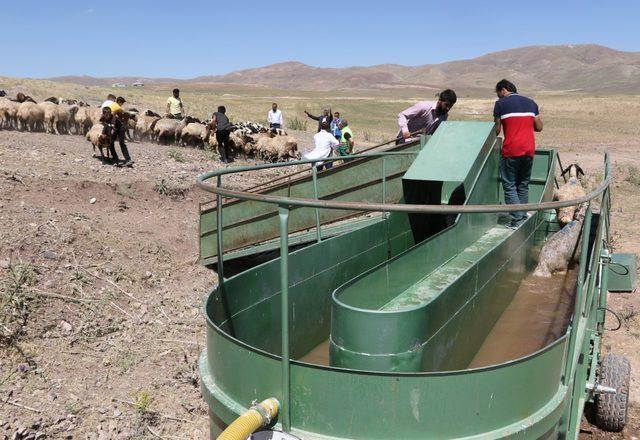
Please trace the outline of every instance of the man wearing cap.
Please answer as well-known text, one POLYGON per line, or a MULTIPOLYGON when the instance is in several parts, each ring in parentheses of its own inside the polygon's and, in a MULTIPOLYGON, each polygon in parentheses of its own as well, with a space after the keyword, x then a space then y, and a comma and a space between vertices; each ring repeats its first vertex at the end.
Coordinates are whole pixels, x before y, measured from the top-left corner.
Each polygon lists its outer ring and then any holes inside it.
POLYGON ((174 88, 172 92, 172 96, 168 98, 167 102, 166 111, 166 115, 171 118, 178 119, 182 119, 184 111, 183 104, 180 97, 180 92, 178 88, 174 88))
POLYGON ((338 155, 343 156, 353 154, 354 144, 354 140, 352 131, 348 124, 348 121, 345 119, 341 119, 339 126, 341 133, 340 145, 337 149, 338 155))
POLYGON ((397 119, 400 130, 398 132, 396 144, 402 144, 408 139, 419 133, 430 135, 434 133, 440 123, 447 120, 449 111, 457 101, 456 93, 450 89, 446 89, 438 94, 438 100, 434 102, 432 101, 423 101, 416 104, 399 113, 397 119))
POLYGON ((305 110, 304 112, 308 117, 317 121, 318 121, 318 128, 317 132, 320 132, 322 130, 322 126, 325 122, 330 126, 331 123, 333 119, 330 108, 325 108, 322 115, 316 116, 311 115, 308 111, 305 110))

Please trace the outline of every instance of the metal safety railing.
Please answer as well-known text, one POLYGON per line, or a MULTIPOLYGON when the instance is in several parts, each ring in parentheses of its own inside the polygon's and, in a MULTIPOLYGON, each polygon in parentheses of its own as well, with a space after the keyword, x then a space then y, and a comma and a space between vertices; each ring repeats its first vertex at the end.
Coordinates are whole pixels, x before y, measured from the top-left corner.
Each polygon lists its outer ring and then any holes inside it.
MULTIPOLYGON (((317 241, 321 241, 319 209, 332 209, 374 212, 398 212, 424 214, 501 213, 521 211, 537 211, 558 209, 582 204, 605 194, 604 201, 612 178, 609 156, 606 152, 604 158, 604 178, 597 187, 585 195, 571 200, 521 204, 445 205, 385 203, 370 203, 327 200, 318 200, 317 181, 317 173, 314 164, 320 160, 304 160, 282 163, 274 163, 221 169, 200 175, 197 179, 197 187, 216 195, 217 239, 219 289, 224 297, 223 224, 223 197, 269 203, 278 205, 280 246, 281 326, 282 399, 281 422, 284 431, 290 432, 290 392, 289 319, 289 284, 288 268, 289 234, 288 230, 290 210, 294 207, 303 207, 316 208, 317 241), (314 187, 314 199, 310 199, 262 194, 248 190, 241 191, 223 187, 222 180, 223 175, 303 165, 311 164, 314 187), (216 185, 212 185, 207 182, 216 177, 216 185)), ((385 158, 394 155, 414 155, 418 152, 372 152, 372 153, 323 158, 322 162, 378 157, 382 157, 383 181, 383 198, 385 193, 385 158)), ((583 240, 576 305, 575 317, 582 316, 584 309, 583 290, 584 270, 589 238, 583 240)), ((570 336, 570 354, 576 346, 578 327, 574 321, 570 336)), ((592 215, 590 206, 588 206, 583 227, 590 227, 592 215)), ((565 375, 575 369, 573 360, 569 360, 568 370, 565 370, 565 375)))

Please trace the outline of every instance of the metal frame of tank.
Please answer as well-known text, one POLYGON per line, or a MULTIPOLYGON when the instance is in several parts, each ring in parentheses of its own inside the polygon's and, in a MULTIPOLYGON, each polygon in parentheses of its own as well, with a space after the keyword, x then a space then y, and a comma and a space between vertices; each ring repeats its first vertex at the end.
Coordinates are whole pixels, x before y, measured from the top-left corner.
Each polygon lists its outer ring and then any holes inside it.
MULTIPOLYGON (((282 411, 275 426, 305 439, 372 438, 576 438, 585 403, 594 400, 606 301, 608 251, 606 247, 609 235, 609 158, 605 155, 604 180, 594 191, 577 200, 516 205, 470 205, 456 206, 342 202, 276 196, 231 190, 222 186, 222 175, 306 163, 311 161, 225 169, 199 176, 199 187, 217 195, 217 222, 222 225, 222 197, 278 204, 281 257, 225 280, 223 258, 217 261, 220 282, 206 300, 207 346, 199 360, 203 394, 210 408, 211 436, 246 410, 253 400, 275 395, 282 402, 282 411), (291 326, 313 321, 313 316, 295 316, 297 298, 289 296, 290 290, 301 291, 312 274, 304 273, 310 266, 302 253, 289 253, 288 232, 289 212, 294 207, 384 212, 445 213, 481 213, 523 210, 544 211, 589 202, 583 229, 591 232, 589 240, 583 240, 573 320, 564 336, 534 354, 507 363, 479 369, 425 373, 382 373, 313 365, 290 359, 300 355, 295 333, 291 339, 291 326), (255 306, 258 302, 270 318, 257 328, 227 319, 227 312, 255 306), (266 332, 274 337, 269 344, 259 347, 246 343, 247 332, 266 332), (592 214, 590 201, 602 195, 598 217, 592 214), (225 290, 244 289, 244 295, 225 295, 225 290), (265 286, 279 283, 279 292, 268 291, 265 286), (206 181, 215 177, 218 186, 210 186, 206 181), (432 403, 424 412, 424 399, 432 403)), ((333 238, 313 245, 324 259, 359 258, 363 260, 354 271, 361 272, 388 258, 385 241, 375 235, 385 233, 381 223, 368 226, 371 240, 353 240, 350 244, 333 238)), ((326 265, 315 269, 346 281, 357 275, 339 267, 326 265)), ((223 227, 217 230, 218 255, 223 255, 223 227)), ((557 156, 552 152, 548 183, 552 181, 557 156)), ((388 157, 397 153, 371 153, 350 157, 388 157)))

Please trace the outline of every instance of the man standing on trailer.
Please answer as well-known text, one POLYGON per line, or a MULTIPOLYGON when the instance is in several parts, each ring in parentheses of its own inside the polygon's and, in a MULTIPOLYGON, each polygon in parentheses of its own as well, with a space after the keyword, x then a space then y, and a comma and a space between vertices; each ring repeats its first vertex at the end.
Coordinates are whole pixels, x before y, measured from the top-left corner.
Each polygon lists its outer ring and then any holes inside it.
MULTIPOLYGON (((528 204, 528 190, 535 151, 535 137, 534 132, 541 132, 543 128, 538 106, 533 100, 517 93, 516 86, 508 80, 504 79, 497 83, 495 89, 498 99, 494 106, 495 129, 497 136, 503 129, 504 139, 501 152, 500 174, 505 196, 505 204, 528 204)), ((510 212, 510 221, 507 226, 512 229, 516 229, 523 224, 527 217, 526 211, 510 212)))
POLYGON ((452 89, 446 89, 438 94, 438 99, 436 102, 428 101, 419 102, 399 113, 397 119, 400 130, 398 132, 396 144, 401 144, 419 132, 429 135, 433 134, 441 122, 447 120, 449 111, 453 107, 457 100, 457 95, 452 89))

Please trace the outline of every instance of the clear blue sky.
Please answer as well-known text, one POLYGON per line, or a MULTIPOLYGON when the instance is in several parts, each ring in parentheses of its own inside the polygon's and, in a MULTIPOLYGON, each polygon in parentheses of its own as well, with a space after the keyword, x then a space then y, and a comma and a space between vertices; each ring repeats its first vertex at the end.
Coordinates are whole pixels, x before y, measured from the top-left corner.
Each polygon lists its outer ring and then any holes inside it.
POLYGON ((287 0, 257 1, 220 0, 198 1, 66 1, 43 2, 21 0, 2 2, 0 37, 4 43, 0 55, 0 75, 41 78, 62 75, 175 77, 180 78, 226 73, 234 70, 293 60, 316 66, 335 67, 389 63, 416 65, 476 57, 489 52, 527 45, 596 43, 621 50, 640 51, 640 0, 601 2, 565 0, 523 2, 513 1, 349 1, 287 0))

